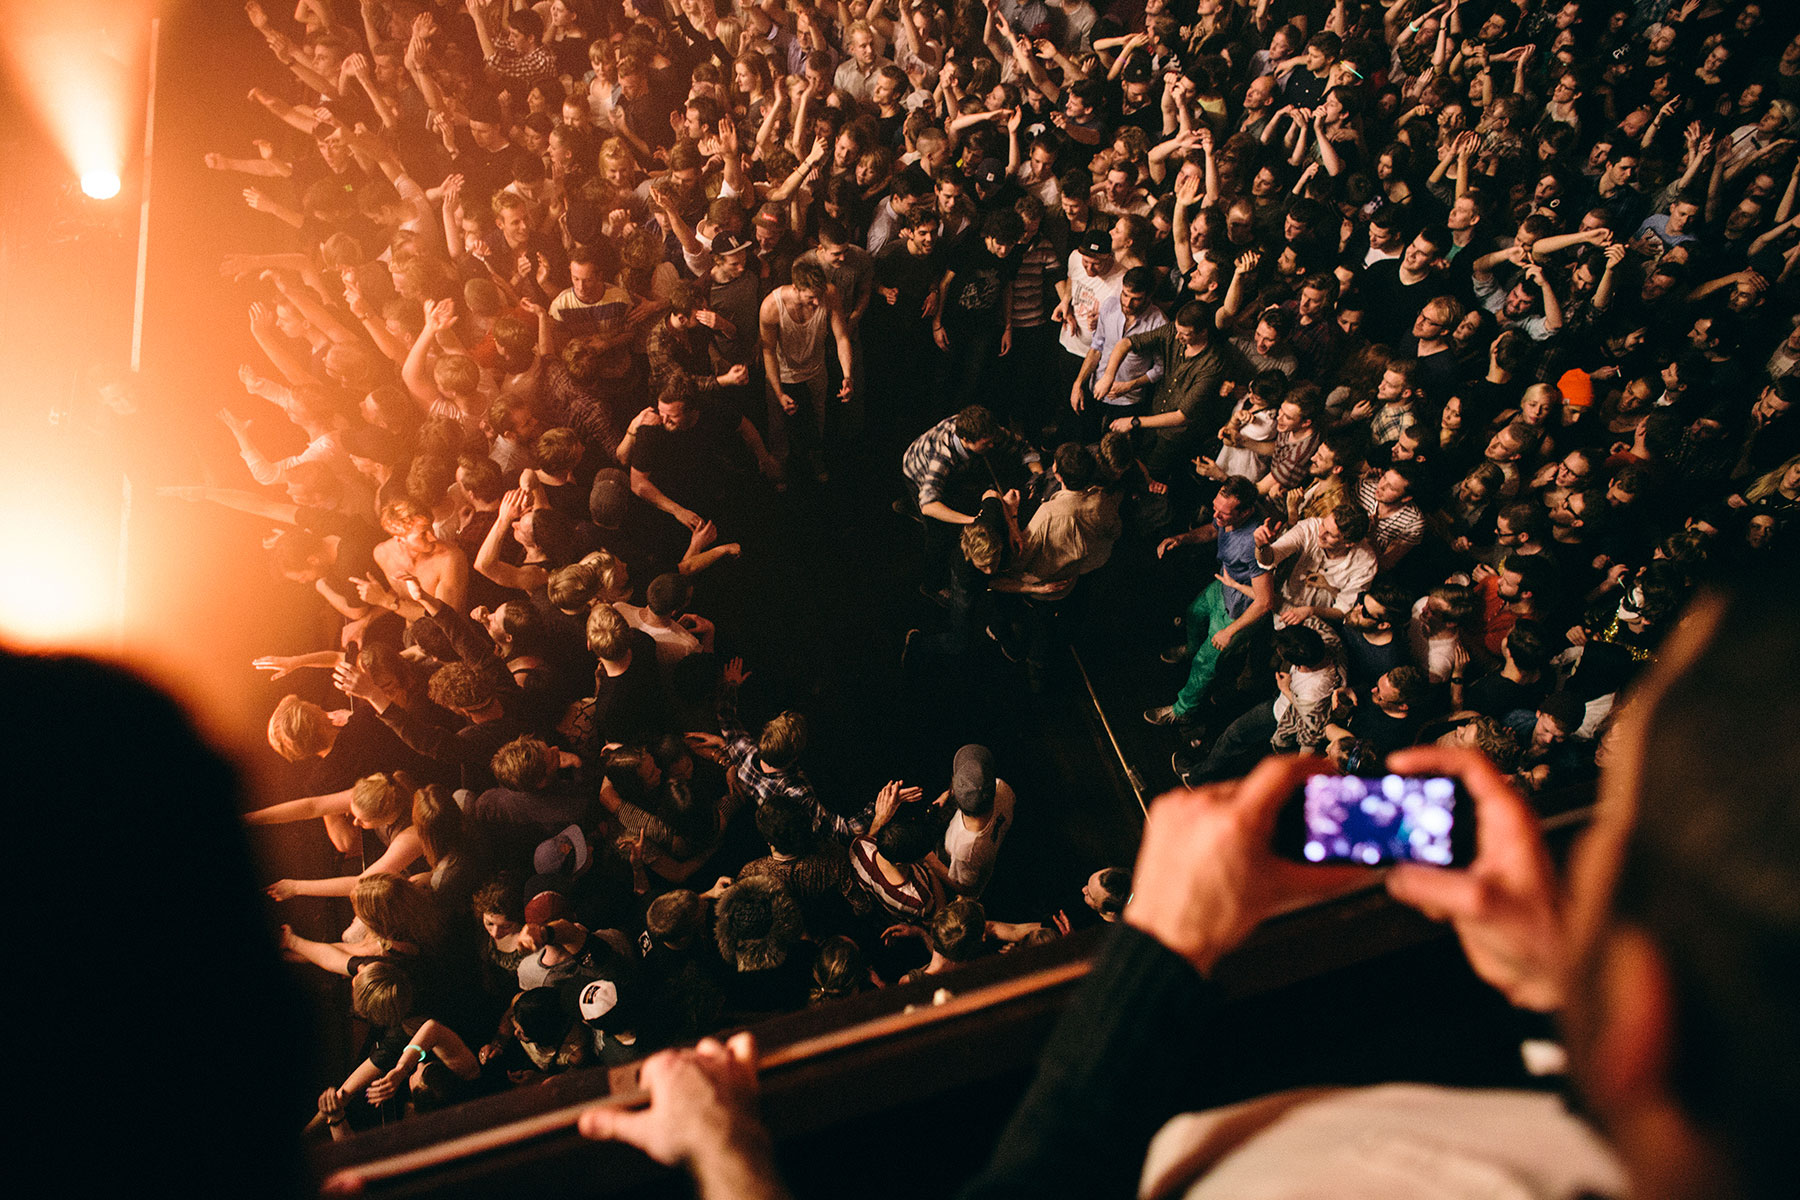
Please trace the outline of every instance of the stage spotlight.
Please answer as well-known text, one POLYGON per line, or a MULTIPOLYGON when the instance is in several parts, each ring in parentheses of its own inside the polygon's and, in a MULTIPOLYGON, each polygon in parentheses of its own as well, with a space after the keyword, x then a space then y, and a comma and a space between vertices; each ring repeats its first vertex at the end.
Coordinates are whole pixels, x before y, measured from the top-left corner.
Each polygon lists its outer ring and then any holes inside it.
POLYGON ((84 194, 93 199, 106 200, 117 196, 120 190, 120 179, 116 173, 104 170, 92 170, 83 173, 80 178, 80 185, 84 194))
POLYGON ((0 0, 0 73, 9 77, 0 90, 14 92, 34 109, 42 128, 68 159, 85 195, 105 201, 120 195, 120 176, 137 143, 139 123, 148 108, 144 90, 152 48, 157 0, 89 0, 80 4, 7 3, 0 0))

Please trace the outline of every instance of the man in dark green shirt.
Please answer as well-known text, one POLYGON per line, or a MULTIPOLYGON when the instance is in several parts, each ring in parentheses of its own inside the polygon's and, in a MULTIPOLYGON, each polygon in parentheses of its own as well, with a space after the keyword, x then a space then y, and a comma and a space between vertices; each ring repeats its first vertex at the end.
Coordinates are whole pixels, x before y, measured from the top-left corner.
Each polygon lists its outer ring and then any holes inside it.
POLYGON ((1219 393, 1226 371, 1226 359, 1214 341, 1213 324, 1204 306, 1192 301, 1177 311, 1174 323, 1118 341, 1104 367, 1096 394, 1103 394, 1127 353, 1154 356, 1165 364, 1147 416, 1122 418, 1112 423, 1113 429, 1127 429, 1139 433, 1138 450, 1152 477, 1167 483, 1225 422, 1229 406, 1219 393))

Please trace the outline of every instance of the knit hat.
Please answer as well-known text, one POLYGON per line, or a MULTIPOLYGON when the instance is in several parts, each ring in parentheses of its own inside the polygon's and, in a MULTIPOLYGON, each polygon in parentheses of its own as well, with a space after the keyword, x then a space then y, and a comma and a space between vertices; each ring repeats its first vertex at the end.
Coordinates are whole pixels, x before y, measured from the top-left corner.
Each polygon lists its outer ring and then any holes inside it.
POLYGON ((1578 409, 1586 409, 1593 401, 1593 388, 1591 376, 1585 371, 1572 368, 1563 374, 1557 381, 1556 385, 1567 403, 1578 409))

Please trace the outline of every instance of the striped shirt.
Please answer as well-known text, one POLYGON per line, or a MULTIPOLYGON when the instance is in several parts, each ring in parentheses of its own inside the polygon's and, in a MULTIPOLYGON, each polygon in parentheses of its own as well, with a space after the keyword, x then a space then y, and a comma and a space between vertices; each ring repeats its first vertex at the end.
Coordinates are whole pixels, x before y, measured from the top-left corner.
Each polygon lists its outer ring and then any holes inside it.
POLYGON ((1035 327, 1048 323, 1053 306, 1047 300, 1047 285, 1062 275, 1062 258, 1049 238, 1040 232, 1020 257, 1019 266, 1012 283, 1012 324, 1015 329, 1035 327))
POLYGON ((923 922, 929 920, 943 903, 943 893, 936 876, 923 863, 895 864, 903 879, 899 883, 889 882, 876 860, 878 853, 874 839, 859 837, 850 844, 851 867, 864 886, 889 913, 904 921, 923 922))
POLYGON ((1382 555, 1399 545, 1401 555, 1423 541, 1425 529, 1423 516, 1417 505, 1409 500, 1393 512, 1384 516, 1380 513, 1376 493, 1376 478, 1362 481, 1357 490, 1358 503, 1368 512, 1371 519, 1370 541, 1382 555))
MULTIPOLYGON (((572 287, 565 290, 552 300, 549 313, 562 331, 571 336, 589 336, 611 341, 622 339, 627 329, 627 319, 634 306, 630 292, 614 283, 608 286, 598 302, 589 304, 578 299, 572 287)), ((620 378, 630 371, 630 356, 624 353, 606 355, 599 367, 599 373, 608 378, 620 378)))
POLYGON ((1304 432, 1278 434, 1276 446, 1269 459, 1269 472, 1284 491, 1304 485, 1309 477, 1310 462, 1322 438, 1316 431, 1308 430, 1304 432))

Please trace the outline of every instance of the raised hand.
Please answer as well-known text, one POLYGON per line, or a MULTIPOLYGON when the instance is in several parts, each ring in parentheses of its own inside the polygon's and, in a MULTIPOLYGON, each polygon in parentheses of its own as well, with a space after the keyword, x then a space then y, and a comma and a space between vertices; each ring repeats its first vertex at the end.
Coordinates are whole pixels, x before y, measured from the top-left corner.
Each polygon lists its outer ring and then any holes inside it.
MULTIPOLYGON (((392 609, 398 600, 389 589, 378 580, 372 577, 350 577, 350 581, 355 587, 361 602, 366 605, 392 609)), ((339 671, 345 670, 340 666, 339 671)))

